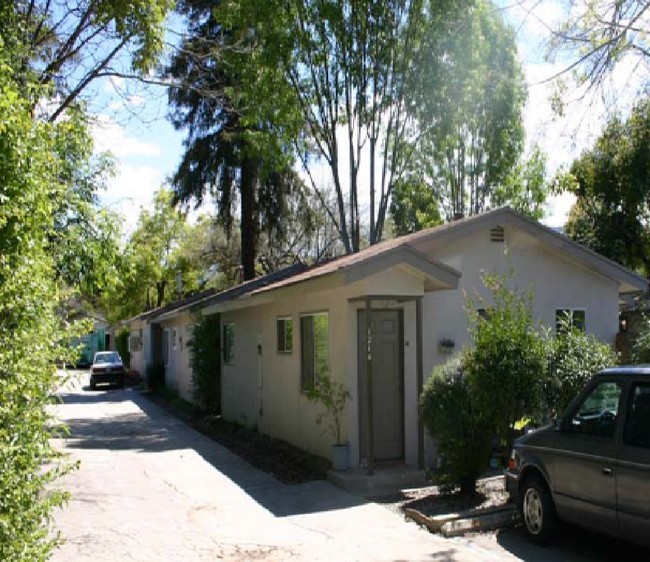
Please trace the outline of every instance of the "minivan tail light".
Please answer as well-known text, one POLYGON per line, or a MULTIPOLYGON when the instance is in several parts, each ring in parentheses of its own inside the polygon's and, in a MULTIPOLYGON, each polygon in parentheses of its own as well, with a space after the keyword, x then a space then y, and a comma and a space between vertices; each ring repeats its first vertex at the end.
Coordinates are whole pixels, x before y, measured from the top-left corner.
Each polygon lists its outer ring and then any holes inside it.
POLYGON ((510 457, 508 461, 508 469, 512 471, 513 471, 517 470, 519 463, 518 454, 517 456, 516 450, 513 449, 511 453, 510 457))

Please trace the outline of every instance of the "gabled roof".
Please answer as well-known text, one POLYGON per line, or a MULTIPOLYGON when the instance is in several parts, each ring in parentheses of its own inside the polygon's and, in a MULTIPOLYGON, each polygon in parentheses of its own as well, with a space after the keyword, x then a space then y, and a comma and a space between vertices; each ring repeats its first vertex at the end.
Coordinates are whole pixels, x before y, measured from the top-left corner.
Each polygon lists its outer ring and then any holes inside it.
POLYGON ((425 279, 425 291, 437 288, 454 288, 461 274, 452 268, 429 257, 435 249, 452 240, 459 239, 486 228, 511 225, 531 235, 551 250, 563 255, 619 283, 620 294, 648 291, 648 279, 575 242, 563 234, 541 224, 507 207, 502 207, 494 210, 370 246, 354 254, 346 255, 309 268, 300 263, 271 274, 251 280, 219 293, 210 290, 141 314, 129 320, 147 320, 168 318, 185 310, 210 307, 218 308, 219 304, 233 301, 245 296, 253 296, 329 276, 341 275, 344 281, 350 283, 377 272, 399 265, 415 270, 425 279))
POLYGON ((355 266, 380 257, 384 258, 397 248, 409 249, 441 268, 453 272, 453 269, 428 257, 429 252, 422 252, 423 248, 438 247, 450 240, 463 237, 483 229, 510 224, 530 234, 542 243, 557 252, 565 254, 576 261, 619 283, 621 293, 648 291, 648 279, 604 257, 572 240, 563 234, 521 214, 506 206, 497 209, 390 240, 368 247, 355 254, 347 255, 313 267, 302 273, 253 291, 252 295, 270 291, 338 272, 344 272, 355 266))
POLYGON ((137 321, 147 321, 178 309, 186 307, 217 293, 216 289, 211 288, 193 294, 182 299, 174 301, 162 306, 154 308, 122 321, 121 324, 126 324, 137 321))

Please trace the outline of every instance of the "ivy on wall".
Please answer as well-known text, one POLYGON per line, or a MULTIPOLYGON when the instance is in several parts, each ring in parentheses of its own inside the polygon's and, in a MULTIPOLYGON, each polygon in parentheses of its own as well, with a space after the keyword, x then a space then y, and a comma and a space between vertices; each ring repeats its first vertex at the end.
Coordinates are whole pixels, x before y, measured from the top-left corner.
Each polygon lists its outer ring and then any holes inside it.
POLYGON ((220 320, 219 315, 210 315, 202 318, 193 325, 191 338, 188 342, 190 353, 190 363, 193 375, 194 391, 194 399, 197 404, 208 411, 219 414, 221 410, 221 372, 220 349, 220 320))

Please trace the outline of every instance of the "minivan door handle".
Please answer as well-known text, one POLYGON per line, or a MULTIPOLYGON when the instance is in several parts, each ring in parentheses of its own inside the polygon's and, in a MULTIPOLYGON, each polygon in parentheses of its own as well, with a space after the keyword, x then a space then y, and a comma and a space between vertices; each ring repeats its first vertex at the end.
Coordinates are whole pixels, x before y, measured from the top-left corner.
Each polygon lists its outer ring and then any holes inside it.
POLYGON ((602 470, 602 474, 606 476, 612 476, 613 474, 613 469, 608 467, 603 467, 602 470))

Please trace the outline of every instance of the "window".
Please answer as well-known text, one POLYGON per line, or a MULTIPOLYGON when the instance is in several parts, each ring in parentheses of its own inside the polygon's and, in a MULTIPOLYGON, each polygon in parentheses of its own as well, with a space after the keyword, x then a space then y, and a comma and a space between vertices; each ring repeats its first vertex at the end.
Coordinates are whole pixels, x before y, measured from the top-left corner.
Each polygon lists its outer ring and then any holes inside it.
POLYGON ((632 446, 650 449, 650 384, 635 384, 631 391, 631 399, 624 434, 624 443, 632 446))
POLYGON ((565 326, 574 327, 584 332, 586 327, 586 311, 574 309, 565 308, 563 309, 556 309, 555 313, 556 333, 561 333, 565 328, 565 326))
POLYGON ((293 350, 293 323, 290 317, 277 318, 277 349, 278 353, 283 353, 290 354, 293 350))
POLYGON ((225 364, 234 364, 235 358, 235 331, 234 333, 235 325, 231 322, 226 322, 223 327, 223 360, 225 364))
POLYGON ((571 430, 576 433, 599 437, 614 438, 621 388, 618 382, 600 382, 588 395, 571 418, 571 430))
POLYGON ((172 329, 172 348, 175 349, 176 349, 178 344, 177 335, 177 331, 176 329, 172 329))
POLYGON ((301 359, 301 390, 306 391, 312 388, 317 377, 327 375, 329 371, 329 336, 328 313, 319 313, 301 316, 300 321, 301 359))

